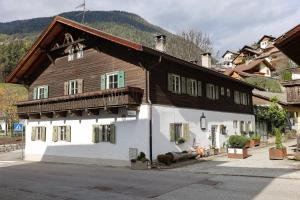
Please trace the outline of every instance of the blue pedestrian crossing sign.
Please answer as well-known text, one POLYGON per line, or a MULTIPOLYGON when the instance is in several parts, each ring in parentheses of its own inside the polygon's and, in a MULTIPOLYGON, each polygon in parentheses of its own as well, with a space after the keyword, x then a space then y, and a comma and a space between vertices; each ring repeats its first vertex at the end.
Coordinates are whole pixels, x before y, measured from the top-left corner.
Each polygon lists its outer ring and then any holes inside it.
POLYGON ((13 126, 13 131, 16 132, 22 132, 23 130, 23 124, 19 123, 14 123, 13 126))

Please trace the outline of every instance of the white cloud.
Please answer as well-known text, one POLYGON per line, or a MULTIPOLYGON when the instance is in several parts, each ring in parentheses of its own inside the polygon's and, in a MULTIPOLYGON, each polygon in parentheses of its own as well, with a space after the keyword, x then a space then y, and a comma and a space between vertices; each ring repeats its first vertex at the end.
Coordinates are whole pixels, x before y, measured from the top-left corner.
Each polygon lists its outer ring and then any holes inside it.
MULTIPOLYGON (((208 1, 200 0, 163 0, 165 1, 157 0, 86 0, 88 9, 93 10, 122 10, 135 13, 152 23, 161 26, 166 29, 173 32, 178 32, 183 29, 192 28, 201 30, 207 33, 211 36, 217 50, 225 51, 226 49, 237 50, 246 43, 252 43, 265 34, 270 34, 277 36, 285 32, 300 22, 300 1, 296 0, 288 0, 284 1, 280 0, 254 0, 250 1, 246 0, 225 0, 227 1, 213 0, 208 1)), ((4 22, 13 20, 47 16, 52 16, 62 12, 71 11, 78 5, 82 3, 82 0, 0 0, 0 5, 1 9, 0 16, 0 21, 4 22)))

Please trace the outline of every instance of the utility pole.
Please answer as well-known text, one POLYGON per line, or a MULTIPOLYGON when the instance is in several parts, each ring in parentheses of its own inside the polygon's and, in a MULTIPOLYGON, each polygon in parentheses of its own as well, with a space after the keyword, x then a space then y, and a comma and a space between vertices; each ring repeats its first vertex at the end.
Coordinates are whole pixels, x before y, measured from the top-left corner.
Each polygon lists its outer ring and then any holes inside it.
POLYGON ((86 9, 86 0, 83 0, 83 3, 76 7, 75 8, 75 9, 79 8, 83 8, 83 9, 82 13, 77 14, 79 15, 82 14, 82 19, 81 23, 84 24, 85 22, 85 14, 87 10, 86 9))

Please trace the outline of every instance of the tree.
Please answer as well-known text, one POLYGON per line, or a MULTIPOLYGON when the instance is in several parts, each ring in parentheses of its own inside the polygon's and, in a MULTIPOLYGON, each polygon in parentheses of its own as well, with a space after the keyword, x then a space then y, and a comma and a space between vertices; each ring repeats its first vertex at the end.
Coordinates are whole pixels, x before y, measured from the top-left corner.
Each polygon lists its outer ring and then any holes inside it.
POLYGON ((192 29, 184 31, 180 33, 169 38, 168 42, 167 43, 167 53, 168 53, 176 57, 189 61, 200 61, 201 59, 201 54, 204 53, 212 53, 213 49, 213 46, 211 41, 209 35, 203 33, 203 32, 192 29))
MULTIPOLYGON (((18 121, 17 110, 15 104, 19 101, 25 100, 27 97, 27 91, 23 86, 11 84, 1 84, 0 91, 0 111, 4 113, 8 126, 8 130, 11 131, 11 126, 12 128, 12 123, 18 121)), ((11 134, 11 132, 10 131, 10 136, 11 134)))

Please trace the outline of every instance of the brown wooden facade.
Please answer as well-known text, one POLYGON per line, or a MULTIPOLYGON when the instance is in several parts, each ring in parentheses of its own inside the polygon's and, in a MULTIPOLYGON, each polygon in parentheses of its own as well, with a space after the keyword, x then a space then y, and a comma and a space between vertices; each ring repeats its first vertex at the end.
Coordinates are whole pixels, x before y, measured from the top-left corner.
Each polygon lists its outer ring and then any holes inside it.
POLYGON ((8 79, 9 82, 27 84, 29 91, 29 101, 18 103, 18 113, 24 118, 36 115, 52 117, 58 113, 72 112, 79 116, 83 112, 92 112, 98 114, 95 110, 110 107, 136 107, 143 103, 148 103, 147 78, 149 78, 149 100, 154 104, 200 109, 252 114, 252 87, 240 81, 231 78, 219 73, 179 59, 158 51, 112 36, 60 17, 56 17, 25 57, 21 61, 15 70, 8 79), (168 90, 168 73, 173 73, 202 82, 202 96, 192 96, 185 94, 174 94, 168 90), (101 75, 116 71, 123 71, 125 75, 125 87, 114 90, 101 90, 101 75), (219 100, 211 100, 206 97, 206 83, 214 84, 225 90, 230 89, 230 96, 220 94, 219 100), (64 82, 75 79, 82 79, 82 94, 64 95, 64 82), (68 47, 78 43, 84 45, 83 58, 68 61, 68 47), (33 92, 35 88, 42 85, 48 85, 48 99, 33 100, 33 92), (250 99, 247 105, 238 105, 234 103, 234 90, 246 93, 250 99), (69 43, 65 43, 66 33, 71 34, 74 40, 69 43), (110 104, 108 98, 115 97, 114 101, 110 104))
POLYGON ((294 80, 290 81, 287 81, 283 83, 283 85, 286 89, 287 97, 287 102, 292 103, 298 103, 299 105, 300 101, 300 80, 294 80))

